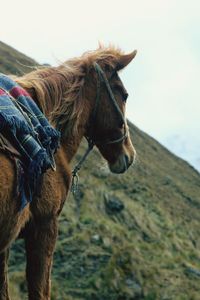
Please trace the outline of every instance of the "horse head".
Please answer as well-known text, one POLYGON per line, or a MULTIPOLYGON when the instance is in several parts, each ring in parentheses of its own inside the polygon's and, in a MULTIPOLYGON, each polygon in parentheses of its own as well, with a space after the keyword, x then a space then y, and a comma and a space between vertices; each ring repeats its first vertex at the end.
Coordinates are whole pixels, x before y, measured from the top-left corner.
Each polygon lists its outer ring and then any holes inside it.
POLYGON ((137 51, 133 51, 132 53, 126 55, 119 52, 112 53, 112 55, 100 59, 93 63, 93 67, 90 72, 91 73, 90 80, 93 86, 91 94, 88 98, 93 97, 91 113, 86 134, 87 139, 92 141, 97 147, 102 155, 107 161, 111 172, 116 173, 123 173, 128 169, 135 159, 136 152, 132 144, 130 137, 129 130, 125 116, 125 110, 128 94, 120 78, 118 73, 130 63, 136 55, 137 51))

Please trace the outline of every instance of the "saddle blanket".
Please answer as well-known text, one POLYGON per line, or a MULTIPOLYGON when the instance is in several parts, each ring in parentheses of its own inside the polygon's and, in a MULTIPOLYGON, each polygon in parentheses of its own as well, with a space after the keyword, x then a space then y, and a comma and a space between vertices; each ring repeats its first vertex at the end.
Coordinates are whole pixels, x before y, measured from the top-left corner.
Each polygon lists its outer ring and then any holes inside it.
POLYGON ((53 156, 59 146, 60 134, 57 130, 53 128, 28 93, 23 89, 13 80, 4 74, 0 74, 0 134, 5 137, 20 154, 18 161, 20 165, 17 184, 18 195, 21 199, 20 208, 23 209, 28 202, 31 202, 37 186, 40 182, 42 174, 49 168, 54 166, 54 160, 53 156))

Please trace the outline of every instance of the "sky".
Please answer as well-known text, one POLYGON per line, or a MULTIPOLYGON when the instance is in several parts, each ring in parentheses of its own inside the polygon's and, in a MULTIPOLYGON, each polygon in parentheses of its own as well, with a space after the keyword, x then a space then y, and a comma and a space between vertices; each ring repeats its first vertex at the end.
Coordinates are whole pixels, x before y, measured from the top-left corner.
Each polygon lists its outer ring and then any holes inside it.
POLYGON ((195 161, 200 161, 200 154, 198 150, 200 146, 200 38, 200 0, 150 0, 125 0, 121 1, 113 0, 76 0, 72 1, 62 0, 53 1, 49 0, 33 0, 3 1, 1 5, 1 12, 0 25, 0 40, 10 45, 41 63, 48 63, 55 65, 60 61, 64 61, 72 57, 81 55, 84 51, 96 49, 99 41, 106 45, 111 44, 119 47, 127 53, 137 49, 138 53, 133 62, 121 73, 121 77, 129 93, 129 98, 127 104, 127 116, 133 123, 168 147, 177 154, 195 164, 195 161))

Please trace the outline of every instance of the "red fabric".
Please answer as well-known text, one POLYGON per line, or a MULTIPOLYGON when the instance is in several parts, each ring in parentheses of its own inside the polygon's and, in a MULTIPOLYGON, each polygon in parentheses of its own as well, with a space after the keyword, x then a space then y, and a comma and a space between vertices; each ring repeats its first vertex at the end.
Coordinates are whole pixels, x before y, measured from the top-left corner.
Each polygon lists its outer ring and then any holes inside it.
POLYGON ((16 100, 19 96, 31 97, 30 96, 25 90, 18 86, 13 87, 9 92, 16 100))
POLYGON ((6 92, 0 88, 0 96, 5 95, 6 95, 6 92))

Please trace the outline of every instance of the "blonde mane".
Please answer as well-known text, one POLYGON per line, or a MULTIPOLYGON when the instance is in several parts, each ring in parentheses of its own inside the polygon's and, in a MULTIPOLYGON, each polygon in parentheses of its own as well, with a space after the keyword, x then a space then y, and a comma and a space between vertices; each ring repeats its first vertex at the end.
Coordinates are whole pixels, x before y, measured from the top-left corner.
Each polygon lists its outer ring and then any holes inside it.
POLYGON ((79 122, 77 122, 80 118, 84 109, 84 102, 82 101, 84 90, 86 76, 89 72, 94 62, 99 62, 103 68, 106 65, 113 67, 115 66, 119 57, 123 54, 121 50, 111 47, 106 48, 101 46, 97 50, 84 53, 81 57, 71 59, 56 67, 51 67, 39 68, 34 71, 16 79, 19 84, 28 91, 52 124, 61 127, 64 125, 71 134, 76 134, 79 122))

